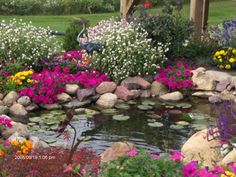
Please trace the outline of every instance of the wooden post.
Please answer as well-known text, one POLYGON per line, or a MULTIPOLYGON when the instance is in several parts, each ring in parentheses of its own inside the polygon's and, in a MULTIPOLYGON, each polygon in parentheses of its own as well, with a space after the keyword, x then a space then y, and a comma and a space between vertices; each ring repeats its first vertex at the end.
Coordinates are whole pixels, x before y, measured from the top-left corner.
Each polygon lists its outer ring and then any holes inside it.
POLYGON ((204 13, 203 16, 203 31, 206 31, 208 26, 208 22, 209 10, 209 0, 204 0, 204 5, 203 10, 204 8, 203 13, 204 13))
POLYGON ((141 1, 142 0, 120 0, 120 9, 121 17, 126 18, 127 18, 127 17, 134 7, 134 6, 139 4, 141 1))

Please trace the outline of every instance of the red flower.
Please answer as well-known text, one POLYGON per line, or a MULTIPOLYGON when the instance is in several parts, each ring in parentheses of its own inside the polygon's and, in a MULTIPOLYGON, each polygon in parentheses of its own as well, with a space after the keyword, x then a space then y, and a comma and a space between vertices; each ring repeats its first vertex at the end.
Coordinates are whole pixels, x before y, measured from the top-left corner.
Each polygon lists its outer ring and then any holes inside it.
POLYGON ((147 8, 149 8, 153 6, 153 3, 149 1, 147 1, 142 4, 147 8))

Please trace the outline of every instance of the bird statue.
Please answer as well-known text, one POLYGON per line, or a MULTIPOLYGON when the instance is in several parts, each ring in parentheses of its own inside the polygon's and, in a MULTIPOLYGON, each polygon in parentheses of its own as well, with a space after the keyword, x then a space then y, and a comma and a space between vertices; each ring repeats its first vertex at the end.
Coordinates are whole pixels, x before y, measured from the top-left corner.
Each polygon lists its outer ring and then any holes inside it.
POLYGON ((80 39, 80 38, 85 31, 86 30, 86 26, 83 20, 81 19, 79 19, 79 25, 80 23, 83 27, 81 31, 80 32, 77 37, 77 41, 80 45, 82 49, 85 49, 88 54, 88 55, 92 56, 92 55, 94 51, 101 52, 102 52, 103 47, 101 43, 95 42, 86 42, 82 43, 80 39))

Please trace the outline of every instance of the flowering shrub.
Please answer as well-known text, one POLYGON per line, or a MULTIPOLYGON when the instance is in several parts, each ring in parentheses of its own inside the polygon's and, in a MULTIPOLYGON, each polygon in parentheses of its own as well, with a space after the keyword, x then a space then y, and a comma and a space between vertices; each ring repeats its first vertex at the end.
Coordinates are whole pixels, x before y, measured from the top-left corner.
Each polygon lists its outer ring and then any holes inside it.
POLYGON ((61 43, 57 40, 55 36, 50 35, 50 29, 40 28, 33 27, 31 23, 25 23, 21 21, 17 22, 16 20, 11 20, 9 24, 6 24, 5 21, 0 22, 3 24, 0 27, 0 58, 2 62, 3 66, 9 64, 9 60, 14 63, 19 63, 23 66, 21 67, 35 65, 39 60, 39 59, 52 57, 55 52, 59 52, 61 48, 61 43))
POLYGON ((236 20, 231 20, 233 21, 226 21, 213 28, 210 32, 210 37, 213 39, 217 41, 220 46, 225 47, 234 47, 232 46, 231 46, 231 42, 234 40, 236 40, 236 20))
POLYGON ((97 71, 95 71, 89 72, 88 70, 84 71, 80 71, 75 74, 71 74, 69 69, 65 67, 66 68, 61 68, 57 65, 54 70, 50 71, 52 70, 45 69, 40 73, 34 73, 32 77, 35 82, 30 88, 25 88, 20 91, 20 95, 26 95, 30 97, 34 102, 39 103, 48 104, 52 104, 57 101, 57 95, 65 91, 65 85, 68 83, 77 83, 82 87, 95 87, 101 83, 103 81, 108 80, 107 76, 97 71))
POLYGON ((145 31, 135 27, 132 23, 129 23, 123 20, 119 21, 115 21, 113 18, 109 20, 100 22, 98 25, 92 28, 88 29, 88 37, 103 44, 104 48, 102 53, 95 53, 93 59, 93 63, 96 68, 104 72, 114 81, 118 82, 126 77, 131 76, 151 74, 155 72, 156 67, 163 63, 165 59, 164 50, 165 46, 160 43, 158 45, 156 48, 152 48, 151 43, 151 39, 147 39, 147 34, 145 31))
POLYGON ((7 128, 11 128, 13 126, 10 119, 2 115, 0 115, 0 137, 1 139, 1 135, 3 131, 7 128))
POLYGON ((62 68, 66 67, 67 69, 68 67, 71 73, 75 73, 79 71, 80 70, 84 70, 89 66, 90 62, 91 62, 89 57, 86 53, 85 51, 81 50, 82 51, 73 50, 72 51, 68 51, 64 53, 61 55, 57 55, 52 58, 54 59, 45 59, 39 62, 39 64, 34 68, 38 71, 41 71, 42 69, 47 68, 51 70, 55 69, 56 66, 58 66, 62 68))
POLYGON ((232 68, 235 68, 236 58, 236 48, 231 48, 231 47, 229 48, 216 51, 213 57, 213 61, 217 66, 218 67, 221 69, 226 69, 228 70, 232 68))
POLYGON ((183 64, 183 63, 179 61, 176 65, 175 67, 171 66, 170 65, 165 68, 160 68, 158 69, 158 73, 155 79, 158 82, 160 82, 166 86, 170 91, 177 90, 184 91, 188 91, 193 88, 193 83, 191 79, 192 74, 187 64, 183 64))

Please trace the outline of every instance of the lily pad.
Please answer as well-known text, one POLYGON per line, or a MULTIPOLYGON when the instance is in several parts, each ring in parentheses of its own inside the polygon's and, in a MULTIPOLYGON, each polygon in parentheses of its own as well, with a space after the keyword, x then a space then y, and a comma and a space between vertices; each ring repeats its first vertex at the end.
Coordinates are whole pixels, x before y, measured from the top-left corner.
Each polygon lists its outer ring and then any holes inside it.
POLYGON ((26 124, 29 126, 35 126, 37 124, 33 122, 26 124))
POLYGON ((37 123, 41 121, 42 120, 41 117, 33 117, 29 118, 29 121, 32 122, 37 123))
POLYGON ((150 110, 154 107, 147 105, 140 105, 139 104, 138 109, 146 111, 146 110, 150 110))
POLYGON ((192 119, 189 115, 189 114, 184 113, 184 115, 183 113, 179 119, 181 121, 191 122, 192 120, 192 119))
POLYGON ((207 128, 207 126, 205 125, 197 124, 193 124, 192 127, 194 130, 199 131, 207 128))
POLYGON ((171 125, 170 128, 176 130, 180 130, 184 128, 182 125, 171 125))
POLYGON ((130 105, 123 103, 119 103, 115 105, 115 108, 119 109, 123 109, 127 110, 130 109, 130 105))
POLYGON ((112 116, 113 119, 119 121, 125 121, 131 118, 128 116, 126 116, 122 114, 118 115, 116 115, 112 116))
POLYGON ((92 115, 93 116, 101 113, 95 110, 89 109, 85 109, 85 113, 88 115, 92 115))
POLYGON ((170 109, 172 109, 176 106, 170 105, 166 105, 165 108, 170 109))
POLYGON ((176 107, 179 108, 188 109, 192 107, 192 105, 188 103, 180 103, 176 104, 176 107))
POLYGON ((102 110, 102 113, 105 114, 116 114, 118 111, 116 109, 110 108, 112 109, 106 109, 102 110))
POLYGON ((127 102, 127 104, 132 105, 136 105, 138 103, 133 100, 131 100, 127 102))
POLYGON ((60 122, 55 121, 52 121, 44 123, 49 126, 54 125, 56 125, 60 122))
POLYGON ((160 128, 158 127, 163 127, 165 125, 163 123, 157 122, 151 122, 153 123, 148 123, 148 126, 153 127, 160 128))
POLYGON ((141 103, 144 105, 154 106, 155 104, 156 103, 149 100, 146 100, 141 103))
POLYGON ((210 116, 205 114, 199 113, 188 113, 188 114, 193 120, 197 119, 195 120, 206 119, 210 119, 210 116))
POLYGON ((147 119, 147 121, 152 123, 157 121, 154 119, 147 119))
POLYGON ((154 118, 152 119, 157 119, 161 118, 161 116, 156 114, 147 114, 147 117, 154 118))
POLYGON ((175 123, 178 125, 186 126, 190 125, 190 123, 185 121, 179 121, 175 123))

